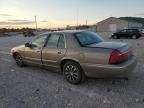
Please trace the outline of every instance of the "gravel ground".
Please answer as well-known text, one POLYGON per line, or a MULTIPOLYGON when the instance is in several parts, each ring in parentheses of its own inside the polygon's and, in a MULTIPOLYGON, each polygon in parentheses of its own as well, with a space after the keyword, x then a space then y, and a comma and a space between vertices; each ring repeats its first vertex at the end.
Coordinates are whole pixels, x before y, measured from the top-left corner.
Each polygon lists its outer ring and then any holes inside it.
POLYGON ((9 53, 11 48, 17 45, 22 44, 26 42, 31 40, 31 38, 26 38, 20 35, 11 37, 0 37, 0 108, 82 108, 80 107, 87 108, 140 108, 144 108, 144 83, 143 85, 144 79, 144 39, 143 37, 137 40, 128 39, 124 39, 114 40, 108 38, 110 34, 106 33, 99 33, 108 41, 119 41, 131 43, 138 58, 138 63, 136 68, 128 81, 121 79, 88 79, 80 85, 72 85, 67 82, 60 73, 56 72, 52 72, 47 70, 36 67, 30 67, 30 66, 22 68, 17 67, 13 59, 9 53))

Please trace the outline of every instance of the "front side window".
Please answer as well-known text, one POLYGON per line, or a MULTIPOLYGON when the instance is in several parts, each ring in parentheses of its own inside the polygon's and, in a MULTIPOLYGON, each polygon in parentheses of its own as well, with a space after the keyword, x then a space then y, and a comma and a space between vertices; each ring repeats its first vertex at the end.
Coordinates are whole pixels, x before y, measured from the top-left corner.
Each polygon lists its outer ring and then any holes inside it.
POLYGON ((50 48, 64 48, 65 46, 64 36, 59 34, 54 34, 50 35, 48 39, 47 46, 45 47, 50 48))
POLYGON ((32 45, 35 47, 37 47, 42 48, 44 45, 46 41, 47 37, 47 35, 42 35, 37 37, 32 41, 32 45))
POLYGON ((120 32, 125 33, 127 32, 127 30, 123 30, 120 32))
POLYGON ((103 41, 103 39, 95 33, 91 32, 78 32, 80 33, 76 33, 74 34, 78 40, 80 44, 80 45, 85 46, 86 45, 95 44, 103 41))
POLYGON ((130 29, 128 30, 126 31, 128 32, 132 32, 134 31, 130 29))

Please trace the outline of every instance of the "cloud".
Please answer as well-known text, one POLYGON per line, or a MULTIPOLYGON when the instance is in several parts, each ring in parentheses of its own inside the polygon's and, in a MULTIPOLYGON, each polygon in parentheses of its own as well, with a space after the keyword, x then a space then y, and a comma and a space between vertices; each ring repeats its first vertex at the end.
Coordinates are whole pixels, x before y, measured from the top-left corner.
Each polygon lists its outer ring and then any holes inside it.
POLYGON ((34 23, 34 21, 28 20, 22 20, 16 19, 14 20, 8 20, 8 22, 19 24, 29 24, 34 23))
POLYGON ((9 20, 7 21, 16 22, 29 22, 31 20, 25 20, 15 19, 13 20, 9 20))
POLYGON ((10 17, 14 15, 8 14, 0 14, 1 17, 10 17))
POLYGON ((144 13, 138 13, 135 15, 139 15, 143 16, 144 14, 144 13))
POLYGON ((12 20, 2 21, 1 20, 0 25, 20 25, 29 24, 33 24, 34 22, 35 21, 27 20, 16 19, 12 20))
POLYGON ((41 21, 39 22, 49 22, 45 20, 41 21))

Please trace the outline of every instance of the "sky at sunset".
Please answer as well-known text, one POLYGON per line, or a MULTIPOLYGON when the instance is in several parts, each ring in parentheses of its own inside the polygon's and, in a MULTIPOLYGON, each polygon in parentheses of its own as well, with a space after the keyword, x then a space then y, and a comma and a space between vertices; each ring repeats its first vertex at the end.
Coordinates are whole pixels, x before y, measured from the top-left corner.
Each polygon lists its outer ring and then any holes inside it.
POLYGON ((135 17, 144 17, 144 0, 0 0, 0 28, 4 28, 5 27, 9 28, 30 27, 35 27, 34 22, 34 16, 37 16, 38 27, 41 28, 47 28, 64 27, 67 25, 77 25, 77 21, 79 25, 80 24, 86 24, 86 20, 88 24, 95 24, 95 23, 111 16, 116 17, 130 16, 135 17))

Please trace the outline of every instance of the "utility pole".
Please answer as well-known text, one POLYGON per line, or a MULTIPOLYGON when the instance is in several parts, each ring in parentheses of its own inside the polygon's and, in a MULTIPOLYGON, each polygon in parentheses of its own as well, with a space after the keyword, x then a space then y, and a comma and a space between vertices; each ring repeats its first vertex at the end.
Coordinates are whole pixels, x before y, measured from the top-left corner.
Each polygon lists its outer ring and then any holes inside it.
POLYGON ((35 15, 35 20, 36 32, 37 30, 37 17, 35 15))
POLYGON ((77 7, 77 27, 79 24, 79 9, 77 7))
POLYGON ((87 24, 87 19, 86 21, 86 26, 87 24))

